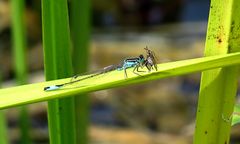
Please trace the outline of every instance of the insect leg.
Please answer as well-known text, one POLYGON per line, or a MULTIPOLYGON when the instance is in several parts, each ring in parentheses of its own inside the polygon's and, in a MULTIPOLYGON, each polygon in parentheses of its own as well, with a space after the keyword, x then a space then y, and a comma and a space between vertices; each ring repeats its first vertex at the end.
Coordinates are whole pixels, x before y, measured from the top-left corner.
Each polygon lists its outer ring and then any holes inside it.
POLYGON ((124 68, 124 78, 127 79, 128 78, 126 68, 124 68))
POLYGON ((145 72, 143 71, 139 71, 138 68, 139 68, 139 64, 135 66, 133 70, 133 73, 139 76, 142 76, 138 73, 137 72, 145 72), (135 73, 136 70, 138 71, 136 72, 135 73))
POLYGON ((158 68, 157 70, 157 64, 154 64, 154 67, 157 72, 158 68))
POLYGON ((140 68, 138 67, 144 68, 139 64, 135 66, 134 70, 136 70, 138 72, 146 72, 138 69, 140 68))
POLYGON ((148 70, 148 72, 150 72, 152 67, 149 63, 146 63, 146 66, 148 70))

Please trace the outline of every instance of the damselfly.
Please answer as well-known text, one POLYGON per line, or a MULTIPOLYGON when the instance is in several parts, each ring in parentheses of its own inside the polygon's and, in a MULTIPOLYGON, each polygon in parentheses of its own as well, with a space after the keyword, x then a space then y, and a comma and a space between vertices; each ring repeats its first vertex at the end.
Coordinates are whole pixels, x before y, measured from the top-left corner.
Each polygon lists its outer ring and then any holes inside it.
POLYGON ((141 74, 137 73, 138 72, 145 72, 139 70, 139 67, 143 68, 145 65, 150 72, 153 67, 156 69, 154 70, 157 70, 156 59, 154 53, 146 47, 145 49, 147 53, 147 55, 146 60, 143 55, 139 55, 138 57, 125 59, 121 64, 116 65, 112 65, 105 67, 101 70, 83 78, 79 79, 77 79, 77 78, 82 75, 77 75, 73 76, 70 82, 65 83, 57 85, 48 86, 44 88, 44 91, 51 91, 59 89, 67 85, 70 85, 78 82, 84 80, 97 76, 103 74, 110 72, 115 70, 120 71, 124 70, 124 76, 125 78, 129 77, 127 75, 126 69, 134 67, 133 72, 134 74, 139 75, 141 74))

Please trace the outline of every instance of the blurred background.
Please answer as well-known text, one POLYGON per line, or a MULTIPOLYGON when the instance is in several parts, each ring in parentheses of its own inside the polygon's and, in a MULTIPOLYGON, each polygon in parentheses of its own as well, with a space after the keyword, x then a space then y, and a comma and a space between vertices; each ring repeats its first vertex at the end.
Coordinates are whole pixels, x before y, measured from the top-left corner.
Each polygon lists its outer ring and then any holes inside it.
MULTIPOLYGON (((134 57, 145 52, 143 48, 147 46, 155 52, 158 58, 159 63, 199 57, 203 55, 209 8, 210 1, 206 0, 92 0, 92 29, 90 45, 90 60, 89 71, 96 70, 111 64, 116 64, 127 57, 134 57)), ((194 130, 195 115, 200 77, 200 73, 185 76, 170 78, 132 86, 117 88, 96 92, 90 94, 91 101, 90 126, 89 135, 91 144, 191 144, 194 130)), ((26 0, 26 7, 24 11, 25 23, 27 31, 27 56, 29 79, 29 83, 44 81, 42 37, 41 22, 41 0, 26 0)), ((3 80, 2 87, 15 86, 14 74, 13 59, 12 53, 10 0, 0 0, 0 70, 3 80)), ((47 120, 46 103, 33 104, 28 107, 31 119, 31 137, 36 144, 49 143, 47 120)), ((18 143, 19 139, 18 116, 18 111, 14 108, 7 110, 7 119, 9 130, 9 136, 12 143, 18 143)), ((232 142, 238 141, 239 135, 235 126, 232 131, 232 142)))

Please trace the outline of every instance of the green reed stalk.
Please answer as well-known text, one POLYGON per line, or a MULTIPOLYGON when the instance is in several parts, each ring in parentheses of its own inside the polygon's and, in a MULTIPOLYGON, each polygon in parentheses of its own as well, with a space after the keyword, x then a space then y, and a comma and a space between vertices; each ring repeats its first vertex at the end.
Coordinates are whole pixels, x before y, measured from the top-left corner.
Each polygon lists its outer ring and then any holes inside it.
MULTIPOLYGON (((197 114, 196 128, 195 133, 194 144, 225 144, 229 143, 230 132, 231 124, 231 117, 234 107, 237 88, 237 81, 239 74, 238 66, 232 66, 224 68, 219 68, 214 70, 210 70, 202 73, 200 92, 197 114)), ((206 41, 205 56, 219 55, 228 53, 239 52, 240 48, 239 41, 240 43, 240 33, 239 29, 240 25, 240 19, 239 15, 240 11, 240 4, 238 0, 212 0, 211 2, 210 11, 206 41)))
POLYGON ((0 143, 3 144, 8 144, 8 138, 7 134, 8 136, 7 131, 7 123, 4 111, 0 111, 0 134, 1 132, 0 139, 0 143))
MULTIPOLYGON (((75 74, 86 72, 89 64, 88 62, 89 56, 89 51, 90 29, 90 1, 88 0, 72 0, 71 3, 71 31, 73 46, 73 62, 74 70, 75 74)), ((76 121, 77 143, 80 144, 87 144, 88 142, 88 133, 89 111, 89 98, 86 94, 82 94, 75 97, 75 101, 76 121)))
MULTIPOLYGON (((7 123, 5 113, 5 111, 0 111, 0 144, 8 144, 8 140, 7 127, 7 123)), ((1 84, 2 79, 1 76, 1 71, 0 73, 0 86, 1 84)))
MULTIPOLYGON (((13 45, 13 50, 15 69, 15 73, 18 86, 19 85, 26 84, 27 82, 27 78, 26 49, 26 34, 25 30, 26 30, 24 22, 24 10, 25 6, 24 5, 25 1, 23 0, 16 0, 12 1, 11 2, 12 21, 12 25, 13 45)), ((26 144, 30 144, 31 142, 29 134, 30 128, 30 124, 28 112, 27 107, 23 106, 24 107, 20 107, 20 119, 21 143, 26 144)))
MULTIPOLYGON (((68 13, 67 0, 42 0, 42 16, 43 36, 44 58, 45 72, 46 80, 50 80, 68 77, 72 75, 72 68, 70 52, 70 35, 69 26, 68 13)), ((55 144, 75 144, 76 140, 75 119, 74 100, 75 99, 72 97, 60 99, 48 101, 48 118, 50 138, 50 143, 55 144)))

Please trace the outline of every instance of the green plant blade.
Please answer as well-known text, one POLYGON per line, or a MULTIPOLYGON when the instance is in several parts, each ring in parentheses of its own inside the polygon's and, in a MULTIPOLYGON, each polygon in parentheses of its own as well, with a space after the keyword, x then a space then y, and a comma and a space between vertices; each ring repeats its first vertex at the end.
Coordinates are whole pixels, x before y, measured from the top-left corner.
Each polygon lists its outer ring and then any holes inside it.
POLYGON ((4 111, 0 111, 0 134, 1 132, 0 139, 0 143, 3 144, 8 144, 7 128, 7 124, 5 115, 4 111))
MULTIPOLYGON (((232 115, 233 109, 235 102, 236 93, 237 89, 237 81, 239 74, 238 65, 229 67, 207 71, 202 73, 201 83, 199 95, 197 115, 196 126, 194 140, 194 144, 218 144, 229 143, 230 135, 231 121, 226 120, 232 115)), ((240 4, 238 0, 212 0, 211 2, 209 20, 206 41, 205 56, 220 55, 240 51, 239 43, 240 41, 240 33, 239 29, 240 25, 240 18, 238 14, 240 11, 240 4)))
MULTIPOLYGON (((71 6, 70 27, 72 39, 73 47, 73 53, 72 55, 74 72, 75 74, 82 73, 86 72, 88 68, 89 62, 89 51, 90 29, 90 5, 91 1, 87 0, 72 0, 71 2, 71 6)), ((83 94, 75 96, 75 100, 76 130, 77 139, 76 140, 78 144, 85 144, 89 143, 88 140, 88 128, 89 122, 90 98, 86 95, 88 94, 83 94)))
MULTIPOLYGON (((3 144, 8 144, 8 140, 7 127, 7 122, 6 118, 5 111, 0 111, 0 135, 1 133, 0 138, 0 143, 3 144)), ((1 70, 0 73, 0 87, 1 85, 1 80, 2 82, 1 74, 1 70)))
MULTIPOLYGON (((42 0, 42 15, 43 37, 44 57, 45 75, 47 80, 62 78, 72 75, 72 64, 70 52, 71 45, 70 44, 70 36, 68 14, 68 9, 67 0, 42 0)), ((76 140, 75 123, 74 97, 68 97, 68 98, 52 100, 48 102, 48 119, 50 138, 50 144, 75 144, 76 140)))
POLYGON ((47 86, 65 83, 70 81, 71 78, 56 80, 28 85, 14 87, 0 90, 0 109, 2 109, 19 105, 27 104, 44 101, 52 99, 61 98, 78 94, 111 88, 115 87, 124 86, 131 84, 135 84, 164 78, 182 75, 216 68, 223 67, 240 64, 240 53, 222 55, 199 58, 179 61, 160 64, 158 64, 158 71, 150 73, 145 73, 141 75, 143 76, 138 76, 132 73, 133 68, 127 70, 129 79, 124 79, 124 75, 123 71, 114 71, 107 74, 103 74, 96 77, 90 78, 87 80, 81 81, 72 87, 65 88, 65 89, 47 92, 42 89, 47 86))
MULTIPOLYGON (((16 1, 11 1, 12 23, 13 46, 13 52, 14 58, 15 70, 16 80, 18 85, 26 84, 27 82, 27 73, 26 48, 26 30, 24 22, 24 18, 25 0, 18 0, 16 1)), ((24 106, 19 108, 20 114, 20 118, 19 116, 20 121, 19 126, 20 124, 21 140, 20 138, 21 143, 28 144, 32 143, 31 140, 29 133, 30 131, 30 125, 28 113, 27 108, 24 106)))
POLYGON ((12 32, 13 38, 12 36, 13 44, 13 52, 15 68, 15 72, 17 83, 17 84, 22 85, 20 84, 25 84, 27 83, 27 79, 26 54, 26 35, 24 21, 24 11, 25 5, 24 7, 25 1, 26 0, 19 0, 17 1, 11 1, 12 19, 12 32))
POLYGON ((233 126, 240 123, 240 104, 236 104, 234 107, 234 111, 232 115, 232 121, 231 125, 233 126))

